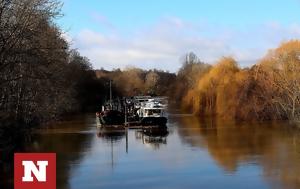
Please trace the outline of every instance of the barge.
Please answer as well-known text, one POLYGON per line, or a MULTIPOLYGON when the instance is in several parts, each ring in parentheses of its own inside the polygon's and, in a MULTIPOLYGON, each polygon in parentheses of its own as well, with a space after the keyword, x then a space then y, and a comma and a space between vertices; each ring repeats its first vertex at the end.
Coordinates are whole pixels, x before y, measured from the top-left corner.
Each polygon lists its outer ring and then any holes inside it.
POLYGON ((115 130, 120 130, 127 128, 139 128, 149 130, 160 128, 166 128, 167 120, 167 114, 166 110, 167 106, 167 97, 137 96, 134 97, 124 98, 121 100, 111 100, 102 107, 102 111, 96 113, 96 117, 97 127, 102 129, 115 130))

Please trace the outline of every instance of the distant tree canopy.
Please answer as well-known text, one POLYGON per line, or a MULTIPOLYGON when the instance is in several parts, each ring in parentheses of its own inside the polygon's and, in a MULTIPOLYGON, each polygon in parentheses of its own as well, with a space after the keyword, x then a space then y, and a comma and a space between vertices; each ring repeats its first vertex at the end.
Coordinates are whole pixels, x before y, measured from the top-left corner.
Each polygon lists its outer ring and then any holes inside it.
POLYGON ((176 74, 158 70, 144 70, 137 68, 131 67, 122 71, 118 69, 113 71, 100 70, 96 70, 96 74, 99 79, 105 79, 112 80, 114 88, 115 94, 123 96, 148 95, 158 96, 161 95, 169 95, 172 91, 169 89, 175 84, 176 74))

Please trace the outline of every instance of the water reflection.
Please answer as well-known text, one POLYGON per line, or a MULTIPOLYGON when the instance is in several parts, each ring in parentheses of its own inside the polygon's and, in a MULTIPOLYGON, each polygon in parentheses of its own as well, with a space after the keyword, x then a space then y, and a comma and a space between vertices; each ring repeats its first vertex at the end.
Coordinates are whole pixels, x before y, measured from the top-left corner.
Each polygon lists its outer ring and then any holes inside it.
POLYGON ((216 162, 221 167, 229 174, 235 174, 239 168, 249 166, 259 166, 262 168, 265 179, 270 183, 272 187, 281 188, 300 188, 300 136, 299 131, 286 123, 260 123, 252 124, 240 123, 240 124, 221 121, 215 119, 214 121, 200 120, 194 117, 184 117, 179 120, 181 127, 178 127, 178 131, 185 143, 202 148, 206 148, 211 156, 216 162))
MULTIPOLYGON (((163 127, 165 128, 153 129, 132 129, 132 131, 135 135, 135 139, 142 142, 142 144, 143 144, 150 147, 154 149, 159 149, 160 145, 167 145, 167 137, 169 133, 167 127, 163 127)), ((117 130, 113 130, 97 129, 97 137, 102 139, 106 141, 110 141, 113 146, 113 143, 121 142, 121 141, 124 137, 126 140, 126 151, 128 154, 128 133, 130 129, 117 130)))
MULTIPOLYGON (((87 188, 91 189, 106 188, 182 188, 300 188, 300 131, 283 123, 259 123, 253 124, 226 122, 216 119, 200 120, 190 115, 175 114, 170 116, 168 130, 135 130, 127 129, 116 132, 108 132, 96 129, 94 115, 76 116, 69 119, 46 130, 38 131, 15 152, 57 152, 57 189, 76 189, 87 188)), ((11 163, 4 162, 2 157, 0 167, 5 176, 0 175, 0 181, 5 188, 12 188, 12 175, 6 173, 12 173, 11 163)))
POLYGON ((256 157, 260 155, 270 146, 270 142, 267 130, 263 129, 269 129, 263 127, 258 130, 255 129, 255 127, 248 126, 238 125, 231 123, 218 122, 217 120, 211 121, 200 121, 195 118, 189 118, 187 119, 183 118, 181 124, 184 126, 178 129, 179 133, 183 136, 183 139, 187 142, 195 146, 203 147, 207 148, 211 155, 220 166, 224 168, 228 173, 232 173, 236 171, 239 162, 244 161, 244 162, 251 161, 256 157), (198 135, 202 137, 189 137, 193 135, 198 135))
POLYGON ((102 129, 97 129, 97 137, 99 138, 103 138, 105 140, 110 141, 117 142, 121 140, 125 137, 127 131, 125 129, 116 131, 109 131, 102 129))
POLYGON ((161 145, 167 145, 167 137, 169 133, 166 127, 161 129, 155 130, 154 132, 139 130, 135 131, 135 138, 138 140, 142 141, 143 144, 155 150, 157 150, 159 149, 161 145))

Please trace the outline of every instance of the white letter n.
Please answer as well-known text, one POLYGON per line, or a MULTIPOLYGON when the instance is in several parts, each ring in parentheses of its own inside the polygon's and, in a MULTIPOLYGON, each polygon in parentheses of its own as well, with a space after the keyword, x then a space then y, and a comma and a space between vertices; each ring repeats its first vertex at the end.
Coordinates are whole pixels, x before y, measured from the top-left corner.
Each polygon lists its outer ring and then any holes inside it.
POLYGON ((48 161, 37 161, 37 164, 39 168, 37 168, 35 164, 31 161, 22 161, 22 164, 24 168, 24 176, 22 177, 22 181, 25 182, 33 182, 33 179, 32 174, 34 174, 36 178, 39 182, 46 182, 46 168, 48 164, 48 161))

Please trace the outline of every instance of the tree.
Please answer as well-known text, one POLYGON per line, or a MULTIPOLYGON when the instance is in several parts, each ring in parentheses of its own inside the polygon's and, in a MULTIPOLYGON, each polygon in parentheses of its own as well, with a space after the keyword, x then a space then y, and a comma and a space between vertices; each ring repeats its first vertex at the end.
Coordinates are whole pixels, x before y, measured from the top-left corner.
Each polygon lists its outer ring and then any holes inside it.
POLYGON ((132 96, 141 94, 143 92, 144 84, 144 77, 143 79, 144 72, 143 70, 136 68, 128 68, 122 72, 119 72, 119 73, 113 80, 116 85, 116 87, 120 89, 122 94, 123 94, 126 96, 132 96))
POLYGON ((282 117, 286 117, 292 120, 300 120, 300 41, 296 40, 292 40, 282 44, 279 48, 272 51, 270 51, 260 64, 259 67, 266 76, 267 82, 271 85, 265 90, 271 90, 272 95, 268 96, 269 100, 271 100, 273 106, 277 108, 282 117))
POLYGON ((2 0, 0 3, 0 96, 0 114, 17 121, 30 125, 42 122, 50 119, 54 119, 60 114, 69 110, 73 102, 71 85, 69 80, 65 80, 65 76, 68 69, 68 45, 62 36, 60 29, 55 25, 54 20, 60 13, 60 9, 61 3, 55 0, 24 0, 20 1, 14 0, 2 0))
POLYGON ((157 94, 157 88, 159 79, 159 75, 155 72, 154 71, 150 71, 149 74, 148 72, 145 78, 145 91, 150 94, 157 94))
MULTIPOLYGON (((211 68, 211 66, 200 61, 200 60, 194 53, 190 53, 185 56, 185 59, 181 68, 179 69, 176 80, 176 85, 174 91, 177 101, 186 100, 182 98, 185 96, 194 96, 190 90, 193 90, 197 85, 198 80, 204 76, 211 68)), ((190 108, 191 108, 191 102, 188 102, 184 101, 185 107, 185 109, 190 108)))

